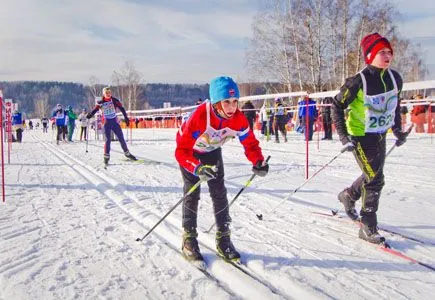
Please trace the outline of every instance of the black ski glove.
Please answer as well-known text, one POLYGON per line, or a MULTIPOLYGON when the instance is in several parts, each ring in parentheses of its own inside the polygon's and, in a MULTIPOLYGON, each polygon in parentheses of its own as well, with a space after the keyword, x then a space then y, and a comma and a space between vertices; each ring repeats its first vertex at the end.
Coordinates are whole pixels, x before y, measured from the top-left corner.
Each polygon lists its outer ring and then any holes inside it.
POLYGON ((200 164, 195 173, 201 180, 206 181, 213 179, 215 179, 217 176, 217 172, 218 170, 216 166, 212 165, 206 165, 200 164))
POLYGON ((255 175, 262 177, 266 176, 269 170, 269 166, 267 162, 260 160, 253 166, 252 170, 255 175))
POLYGON ((399 131, 401 132, 396 132, 395 135, 397 139, 395 143, 396 146, 399 147, 405 143, 408 135, 409 133, 410 132, 405 132, 399 131))
POLYGON ((86 116, 87 120, 88 119, 92 118, 92 114, 90 113, 89 112, 86 116))
POLYGON ((347 136, 340 138, 340 140, 344 146, 341 151, 342 153, 347 151, 351 152, 355 150, 356 146, 354 141, 351 140, 351 137, 347 136))

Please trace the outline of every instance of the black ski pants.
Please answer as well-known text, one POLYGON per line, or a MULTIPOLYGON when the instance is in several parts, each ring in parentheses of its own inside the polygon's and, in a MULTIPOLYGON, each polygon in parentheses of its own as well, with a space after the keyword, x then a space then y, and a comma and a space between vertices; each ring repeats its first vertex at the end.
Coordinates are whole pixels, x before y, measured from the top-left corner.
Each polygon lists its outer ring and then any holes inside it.
MULTIPOLYGON (((231 220, 229 215, 229 211, 227 195, 227 191, 224 182, 224 170, 221 147, 220 148, 211 152, 202 154, 195 154, 202 164, 213 165, 218 167, 217 177, 208 181, 207 182, 213 205, 215 219, 218 231, 223 231, 227 230, 231 220)), ((197 228, 197 223, 198 203, 200 199, 200 195, 201 187, 199 186, 196 190, 184 199, 182 210, 182 225, 184 229, 189 231, 197 228)), ((199 181, 199 178, 181 167, 181 171, 184 183, 184 195, 199 181)))
POLYGON ((366 133, 366 135, 362 137, 352 137, 352 140, 356 143, 356 147, 354 154, 359 166, 363 173, 353 183, 350 188, 350 193, 353 199, 358 200, 360 197, 362 201, 361 215, 363 223, 373 227, 377 225, 376 213, 378 209, 379 201, 382 189, 385 183, 383 169, 386 156, 386 134, 376 134, 366 133))
POLYGON ((322 118, 324 133, 324 139, 332 139, 332 121, 330 113, 324 113, 326 114, 322 114, 322 118))

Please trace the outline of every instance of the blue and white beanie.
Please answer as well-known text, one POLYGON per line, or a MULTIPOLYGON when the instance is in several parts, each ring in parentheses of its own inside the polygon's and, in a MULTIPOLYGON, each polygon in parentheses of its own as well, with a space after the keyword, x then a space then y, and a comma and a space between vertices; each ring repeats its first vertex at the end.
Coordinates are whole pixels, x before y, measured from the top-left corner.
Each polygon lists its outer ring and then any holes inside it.
POLYGON ((234 80, 230 77, 224 76, 220 76, 215 78, 211 81, 209 91, 211 104, 215 104, 225 99, 234 98, 239 98, 239 90, 237 85, 234 80))

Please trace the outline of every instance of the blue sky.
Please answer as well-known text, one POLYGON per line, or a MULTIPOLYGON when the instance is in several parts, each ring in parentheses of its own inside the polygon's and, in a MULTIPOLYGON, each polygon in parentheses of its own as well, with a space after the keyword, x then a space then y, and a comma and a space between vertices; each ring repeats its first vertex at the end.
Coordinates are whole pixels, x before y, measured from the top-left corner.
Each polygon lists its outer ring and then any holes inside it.
MULTIPOLYGON (((48 80, 71 81, 87 83, 91 75, 95 76, 103 83, 110 83, 110 78, 114 70, 119 70, 126 60, 132 62, 147 82, 190 83, 205 83, 215 76, 225 74, 241 80, 246 77, 244 73, 244 63, 245 49, 251 33, 251 22, 258 9, 259 0, 186 0, 182 1, 170 0, 149 1, 143 0, 107 0, 103 1, 83 0, 2 0, 2 8, 0 12, 0 80, 48 80)), ((393 0, 405 18, 398 25, 403 35, 421 43, 431 70, 430 79, 435 77, 435 1, 431 0, 409 1, 393 0)))

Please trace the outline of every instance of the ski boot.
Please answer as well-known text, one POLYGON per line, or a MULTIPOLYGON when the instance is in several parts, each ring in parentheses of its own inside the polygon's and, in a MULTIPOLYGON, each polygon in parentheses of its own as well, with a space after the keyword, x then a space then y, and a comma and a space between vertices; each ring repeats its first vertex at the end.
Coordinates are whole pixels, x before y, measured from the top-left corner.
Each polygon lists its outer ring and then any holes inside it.
POLYGON ((124 154, 128 159, 135 161, 138 159, 128 151, 125 151, 124 154))
POLYGON ((111 157, 107 154, 104 154, 104 159, 103 157, 104 161, 104 164, 107 165, 108 165, 110 158, 111 157))
POLYGON ((346 188, 346 189, 339 193, 338 195, 338 199, 344 206, 347 216, 353 220, 358 220, 359 216, 355 208, 355 201, 351 196, 348 188, 346 188))
POLYGON ((198 234, 197 233, 196 229, 192 229, 188 230, 185 229, 185 231, 183 235, 182 246, 182 253, 185 258, 189 261, 202 261, 204 260, 202 255, 201 255, 197 239, 198 234))
POLYGON ((375 244, 385 244, 385 238, 379 234, 377 226, 370 226, 366 224, 361 223, 361 226, 359 232, 359 238, 360 238, 368 242, 375 244))
POLYGON ((225 231, 217 231, 216 234, 216 246, 219 257, 220 255, 224 260, 239 263, 240 261, 240 255, 235 248, 231 241, 230 236, 230 230, 228 229, 223 230, 225 231))

